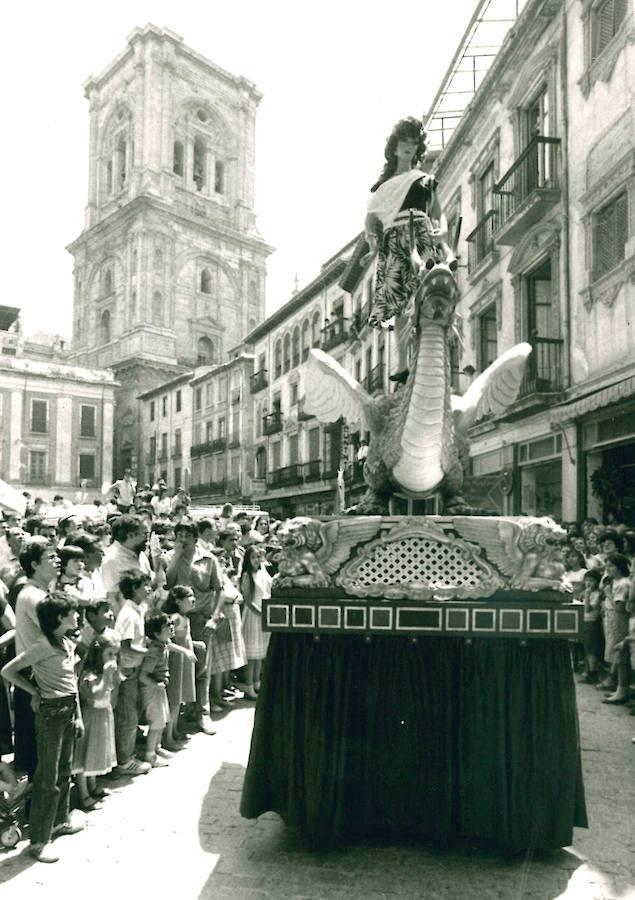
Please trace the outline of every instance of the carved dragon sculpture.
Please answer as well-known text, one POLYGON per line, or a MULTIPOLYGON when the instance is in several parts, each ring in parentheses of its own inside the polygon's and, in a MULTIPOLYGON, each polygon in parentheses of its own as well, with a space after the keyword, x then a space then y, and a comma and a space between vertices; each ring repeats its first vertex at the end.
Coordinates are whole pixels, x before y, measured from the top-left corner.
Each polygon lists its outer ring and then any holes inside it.
POLYGON ((357 422, 372 435, 363 472, 369 491, 352 512, 370 514, 387 514, 389 497, 397 489, 419 498, 439 492, 443 500, 444 512, 451 514, 472 514, 477 512, 466 505, 461 495, 467 451, 467 429, 488 413, 500 413, 517 398, 531 347, 528 343, 518 344, 502 355, 475 380, 463 396, 451 396, 449 338, 459 291, 454 276, 447 264, 439 263, 428 269, 422 269, 413 305, 412 322, 416 343, 406 384, 394 394, 373 397, 329 355, 318 349, 311 349, 306 365, 305 384, 305 410, 324 422, 336 422, 342 415, 349 423, 357 422))

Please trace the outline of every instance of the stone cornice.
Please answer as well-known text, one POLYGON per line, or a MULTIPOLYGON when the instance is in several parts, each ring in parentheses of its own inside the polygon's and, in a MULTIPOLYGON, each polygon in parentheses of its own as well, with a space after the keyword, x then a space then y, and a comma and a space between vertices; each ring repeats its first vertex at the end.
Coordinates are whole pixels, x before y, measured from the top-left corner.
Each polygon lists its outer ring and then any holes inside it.
POLYGON ((592 211, 600 206, 607 200, 631 178, 635 175, 635 150, 630 148, 609 171, 595 184, 580 197, 580 202, 584 209, 584 216, 588 217, 592 211))
POLYGON ((266 256, 270 255, 275 248, 260 238, 251 237, 235 230, 224 227, 216 222, 187 215, 158 197, 147 194, 140 194, 105 218, 82 232, 76 239, 66 246, 67 251, 73 254, 83 246, 93 240, 103 241, 109 233, 119 229, 121 225, 127 221, 130 226, 135 217, 144 212, 149 211, 169 216, 170 221, 195 227, 198 231, 205 231, 266 256))

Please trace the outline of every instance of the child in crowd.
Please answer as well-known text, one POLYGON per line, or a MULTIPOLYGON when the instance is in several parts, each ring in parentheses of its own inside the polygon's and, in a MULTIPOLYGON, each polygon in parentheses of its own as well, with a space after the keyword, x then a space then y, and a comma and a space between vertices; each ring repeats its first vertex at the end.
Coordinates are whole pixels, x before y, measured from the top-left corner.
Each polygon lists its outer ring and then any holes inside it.
POLYGON ((194 606, 194 594, 191 588, 183 585, 175 585, 169 592, 162 611, 170 616, 174 630, 173 640, 169 649, 169 681, 167 687, 167 693, 170 710, 170 720, 164 734, 163 747, 169 751, 182 749, 184 745, 182 741, 184 736, 177 730, 181 706, 196 702, 195 681, 195 665, 196 659, 188 614, 194 606))
POLYGON ((600 569, 590 569, 585 573, 583 581, 582 592, 579 599, 584 603, 584 646, 586 665, 585 675, 580 679, 582 683, 596 684, 598 680, 598 664, 602 647, 602 632, 601 615, 602 593, 600 589, 600 583, 602 576, 600 569))
POLYGON ((72 825, 69 818, 70 810, 69 799, 74 737, 83 735, 83 724, 78 702, 78 689, 75 665, 77 660, 74 643, 65 635, 76 630, 78 623, 77 604, 74 599, 64 594, 47 595, 36 607, 37 619, 43 636, 3 668, 2 677, 32 695, 32 703, 36 716, 37 748, 38 761, 32 787, 30 815, 30 855, 38 861, 50 863, 58 862, 59 856, 50 843, 54 837, 83 830, 83 825, 72 825), (32 667, 35 683, 20 674, 27 667, 32 667))
POLYGON ((150 578, 138 570, 129 570, 124 572, 118 584, 124 602, 116 620, 115 629, 121 641, 120 664, 121 673, 124 677, 121 685, 115 711, 115 735, 117 754, 117 774, 133 776, 147 773, 151 767, 148 763, 135 759, 135 752, 137 729, 139 722, 138 711, 140 667, 146 654, 144 623, 144 614, 148 597, 150 593, 150 578))
POLYGON ((147 652, 141 666, 139 677, 142 703, 149 729, 147 739, 145 760, 152 767, 163 767, 167 765, 166 758, 172 755, 161 746, 161 738, 164 730, 170 721, 170 712, 166 689, 169 681, 169 653, 168 649, 174 630, 169 616, 165 613, 159 613, 149 617, 145 623, 145 631, 148 642, 147 652))
POLYGON ((624 660, 621 651, 622 643, 628 634, 628 604, 630 588, 630 564, 628 558, 622 554, 614 553, 606 562, 605 577, 602 583, 605 597, 604 608, 605 659, 611 666, 611 681, 604 685, 613 688, 613 692, 605 697, 602 702, 612 704, 624 704, 628 698, 629 667, 628 662, 624 660))
POLYGON ((260 688, 262 663, 266 655, 270 635, 262 630, 262 600, 271 596, 271 586, 272 578, 267 569, 265 561, 265 548, 263 544, 254 543, 247 546, 244 559, 240 584, 240 590, 244 600, 242 615, 242 626, 247 662, 245 673, 244 695, 249 699, 256 699, 260 688))
POLYGON ((110 773, 117 763, 112 698, 112 692, 122 679, 117 666, 117 656, 119 649, 119 641, 115 634, 110 635, 103 632, 90 643, 85 656, 79 681, 80 702, 85 732, 77 745, 74 763, 81 808, 85 811, 92 809, 109 792, 97 788, 96 777, 110 773))

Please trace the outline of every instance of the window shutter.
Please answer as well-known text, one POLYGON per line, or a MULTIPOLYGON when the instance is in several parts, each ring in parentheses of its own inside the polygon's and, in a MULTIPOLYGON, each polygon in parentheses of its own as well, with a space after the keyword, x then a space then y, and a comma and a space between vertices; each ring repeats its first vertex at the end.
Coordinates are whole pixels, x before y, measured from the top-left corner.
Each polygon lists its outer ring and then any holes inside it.
POLYGON ((615 33, 614 20, 614 4, 615 0, 607 0, 598 10, 596 16, 596 35, 594 59, 600 55, 611 40, 615 33))
POLYGON ((32 400, 31 432, 42 433, 46 433, 48 429, 47 416, 47 402, 40 400, 32 400))

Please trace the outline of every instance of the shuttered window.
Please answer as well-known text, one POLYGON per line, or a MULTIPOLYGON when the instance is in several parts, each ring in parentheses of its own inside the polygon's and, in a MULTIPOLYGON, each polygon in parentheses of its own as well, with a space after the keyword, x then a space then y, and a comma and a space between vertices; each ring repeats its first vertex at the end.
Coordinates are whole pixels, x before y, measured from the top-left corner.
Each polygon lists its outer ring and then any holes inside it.
POLYGON ((597 59, 617 33, 626 16, 628 0, 606 0, 593 12, 592 33, 592 59, 597 59))
POLYGON ((90 405, 81 405, 80 428, 80 435, 83 437, 96 437, 96 410, 94 406, 90 405))
POLYGON ((595 280, 615 268, 625 258, 625 248, 628 237, 628 196, 626 190, 596 213, 594 217, 593 228, 593 272, 595 280))
POLYGON ((48 402, 44 400, 32 400, 31 411, 31 432, 40 433, 48 433, 48 402))

